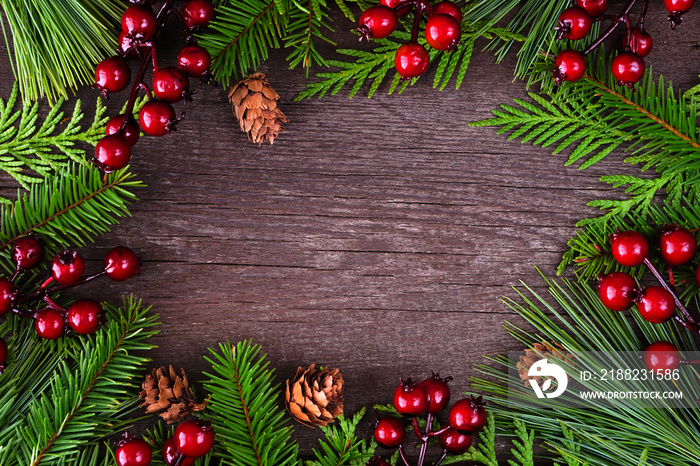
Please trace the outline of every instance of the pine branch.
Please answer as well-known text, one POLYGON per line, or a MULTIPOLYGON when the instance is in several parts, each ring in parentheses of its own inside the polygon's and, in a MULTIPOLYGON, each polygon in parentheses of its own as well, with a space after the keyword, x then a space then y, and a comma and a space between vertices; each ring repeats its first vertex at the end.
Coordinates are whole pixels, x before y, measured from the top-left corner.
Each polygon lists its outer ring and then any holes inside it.
MULTIPOLYGON (((296 0, 292 0, 290 13, 284 39, 284 46, 293 48, 292 52, 286 57, 291 69, 300 64, 306 69, 307 77, 309 68, 313 64, 328 66, 327 62, 316 49, 314 38, 321 39, 331 44, 336 45, 333 41, 323 36, 323 29, 333 33, 333 29, 329 24, 331 20, 328 6, 325 0, 309 0, 303 5, 296 0)), ((344 5, 341 0, 339 0, 339 5, 344 5)))
POLYGON ((342 415, 336 419, 335 423, 321 428, 325 436, 325 441, 319 438, 320 450, 314 449, 315 461, 306 461, 304 466, 362 466, 373 456, 377 445, 373 438, 369 442, 357 437, 355 432, 358 425, 367 410, 363 408, 350 419, 345 419, 342 415))
POLYGON ((279 385, 273 383, 273 370, 269 368, 264 355, 258 356, 261 347, 244 341, 233 346, 229 343, 219 345, 219 351, 210 350, 212 357, 205 359, 212 365, 211 372, 204 374, 207 378, 203 386, 210 396, 208 409, 219 447, 216 453, 222 460, 222 464, 245 466, 275 466, 296 465, 298 446, 291 438, 292 428, 286 424, 286 413, 279 407, 281 391, 279 385))

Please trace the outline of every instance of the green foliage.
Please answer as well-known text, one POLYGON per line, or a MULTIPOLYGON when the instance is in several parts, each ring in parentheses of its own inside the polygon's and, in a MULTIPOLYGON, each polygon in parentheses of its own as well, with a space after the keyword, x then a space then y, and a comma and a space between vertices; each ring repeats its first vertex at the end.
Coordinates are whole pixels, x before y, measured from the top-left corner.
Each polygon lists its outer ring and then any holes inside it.
POLYGON ((295 0, 291 0, 292 8, 284 40, 284 47, 293 49, 287 58, 291 69, 300 64, 306 69, 307 77, 309 67, 313 64, 327 66, 327 62, 315 48, 314 37, 335 45, 333 41, 323 36, 323 30, 334 32, 330 24, 329 9, 325 0, 309 0, 304 5, 295 0))
POLYGON ((357 426, 365 414, 367 409, 363 408, 350 419, 339 416, 333 424, 321 428, 326 440, 319 439, 320 450, 314 449, 315 460, 305 461, 305 466, 336 466, 341 465, 362 466, 373 456, 377 445, 373 438, 369 441, 358 438, 355 433, 357 426))

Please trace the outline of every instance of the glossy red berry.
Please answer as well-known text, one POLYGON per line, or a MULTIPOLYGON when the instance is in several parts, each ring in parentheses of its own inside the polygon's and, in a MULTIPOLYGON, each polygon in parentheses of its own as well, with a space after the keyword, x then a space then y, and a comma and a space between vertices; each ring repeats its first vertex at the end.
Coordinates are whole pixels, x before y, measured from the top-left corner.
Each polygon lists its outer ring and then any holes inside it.
POLYGON ((636 54, 641 57, 646 57, 651 53, 653 45, 653 39, 651 35, 637 27, 632 29, 630 33, 630 41, 629 46, 631 52, 636 54))
POLYGON ((672 317, 675 311, 676 307, 674 298, 672 294, 660 286, 650 286, 640 292, 637 301, 637 307, 642 317, 649 322, 657 324, 665 322, 672 317))
POLYGON ((214 433, 210 426, 197 419, 193 419, 182 422, 178 425, 173 436, 175 440, 175 446, 185 457, 198 458, 205 455, 210 451, 214 444, 214 433))
POLYGON ((425 36, 428 43, 431 47, 437 50, 451 50, 458 44, 461 36, 461 28, 460 24, 453 16, 446 14, 433 14, 427 21, 425 29, 425 36))
POLYGON ((690 10, 694 4, 694 0, 664 0, 664 5, 669 12, 670 13, 668 19, 671 24, 672 29, 676 29, 674 28, 683 21, 682 15, 690 10))
POLYGON ((190 28, 204 28, 213 20, 215 12, 211 1, 207 0, 187 0, 183 5, 181 9, 181 14, 186 24, 190 28))
POLYGON ((115 452, 115 459, 117 466, 146 466, 150 465, 152 457, 152 452, 150 447, 145 440, 136 438, 123 443, 119 446, 115 452))
POLYGON ((676 346, 669 342, 665 341, 659 341, 649 345, 644 351, 642 356, 645 366, 648 370, 657 371, 673 370, 678 368, 680 366, 681 360, 680 354, 676 346))
POLYGON ((95 157, 96 163, 101 169, 107 173, 123 168, 129 163, 131 156, 131 146, 124 135, 118 133, 103 137, 95 146, 95 157))
MULTIPOLYGON (((171 466, 175 465, 181 454, 176 445, 175 438, 170 436, 163 444, 162 453, 163 461, 167 466, 171 466)), ((181 462, 180 466, 192 466, 196 462, 196 458, 189 458, 187 457, 181 462)))
POLYGON ((591 16, 595 17, 600 15, 606 11, 608 6, 608 0, 576 0, 576 5, 586 10, 591 16))
POLYGON ((630 86, 637 82, 643 77, 645 70, 645 64, 643 59, 634 53, 630 52, 622 52, 613 59, 611 67, 612 73, 616 80, 623 85, 630 86))
POLYGON ((426 71, 430 62, 429 52, 421 45, 417 43, 408 43, 400 46, 397 50, 395 57, 395 67, 397 71, 403 79, 408 79, 420 76, 426 71))
POLYGON ((398 18, 396 13, 389 7, 382 5, 376 5, 369 8, 363 12, 359 19, 359 27, 355 29, 360 35, 360 40, 369 40, 369 38, 379 39, 387 37, 394 32, 398 23, 398 18))
POLYGON ((636 281, 629 275, 622 272, 612 272, 604 276, 600 277, 597 288, 602 304, 607 308, 611 310, 620 312, 630 308, 638 293, 636 281))
POLYGON ((579 40, 587 36, 591 30, 593 21, 590 14, 583 8, 575 6, 565 9, 561 14, 559 18, 559 23, 556 29, 559 31, 559 39, 579 40))
POLYGON ((553 76, 557 84, 567 81, 571 82, 579 80, 584 76, 586 67, 585 58, 581 53, 575 50, 565 50, 560 52, 559 52, 555 60, 555 68, 553 72, 553 76))
POLYGON ((8 312, 12 309, 17 293, 17 289, 11 281, 3 277, 0 277, 0 316, 8 312))
POLYGON ((672 228, 663 231, 660 238, 660 251, 663 259, 669 267, 682 265, 690 261, 694 256, 697 250, 697 241, 694 234, 683 228, 672 228))
POLYGON ((177 58, 178 65, 179 69, 189 76, 198 77, 202 75, 209 70, 211 63, 211 56, 207 50, 197 45, 189 45, 182 49, 177 58))
POLYGON ((67 320, 72 330, 79 334, 91 334, 96 332, 101 326, 102 308, 98 302, 89 299, 85 299, 74 302, 68 310, 67 320))
POLYGON ((641 265, 648 254, 649 247, 646 238, 638 232, 630 230, 628 231, 618 232, 611 235, 612 254, 615 260, 620 264, 627 267, 635 267, 641 265))
POLYGON ((44 248, 36 237, 31 235, 18 238, 13 244, 11 253, 13 261, 18 269, 25 270, 33 268, 39 263, 43 256, 44 252, 44 248))
POLYGON ((427 399, 427 405, 426 412, 430 414, 437 414, 444 410, 450 400, 451 394, 448 382, 453 379, 450 377, 442 378, 437 374, 433 374, 432 377, 426 379, 421 382, 420 385, 425 392, 427 399))
POLYGON ((62 315, 58 312, 52 309, 45 309, 38 312, 35 317, 35 330, 43 339, 54 340, 60 338, 64 333, 64 320, 62 315))
POLYGON ((472 436, 463 434, 452 428, 450 428, 445 432, 438 436, 440 446, 449 453, 453 455, 460 455, 468 451, 472 443, 472 436))
MULTIPOLYGON (((130 118, 124 130, 123 134, 127 142, 130 146, 134 146, 138 140, 140 135, 140 128, 134 119, 130 118)), ((106 134, 110 135, 118 133, 123 121, 123 115, 121 114, 110 119, 106 126, 106 134)))
POLYGON ((470 435, 480 432, 486 424, 487 418, 486 412, 480 396, 477 400, 473 396, 469 398, 460 400, 454 404, 449 414, 449 423, 451 428, 456 430, 460 433, 470 435))
POLYGON ((381 446, 387 448, 395 448, 401 445, 405 438, 405 428, 399 419, 392 417, 384 417, 377 422, 373 433, 375 441, 381 446))
POLYGON ((189 97, 189 82, 187 76, 180 69, 173 67, 156 69, 153 74, 153 91, 156 97, 164 101, 173 103, 189 97))
POLYGON ((108 277, 116 281, 124 281, 140 273, 141 269, 141 265, 139 260, 133 250, 120 246, 114 248, 108 252, 104 259, 104 269, 108 277))
POLYGON ((52 277, 59 285, 72 285, 78 281, 82 276, 85 270, 85 260, 76 251, 64 250, 55 256, 52 262, 52 277))
POLYGON ((155 137, 163 136, 170 133, 176 118, 175 110, 169 103, 159 100, 151 100, 143 106, 139 113, 139 124, 144 133, 155 137))
POLYGON ((95 82, 94 86, 106 96, 111 92, 119 92, 128 86, 131 78, 131 72, 130 68, 122 56, 114 56, 105 59, 97 65, 95 72, 95 82))
POLYGON ((131 5, 124 13, 121 20, 122 31, 130 38, 142 41, 148 41, 154 36, 157 30, 157 19, 153 12, 149 7, 141 5, 131 5))
POLYGON ((405 381, 401 380, 401 382, 394 392, 393 403, 397 411, 401 414, 409 416, 420 416, 425 412, 428 406, 428 399, 424 388, 410 378, 405 381))
MULTIPOLYGON (((388 7, 393 10, 400 3, 405 0, 380 0, 380 4, 388 7)), ((410 6, 404 6, 398 10, 394 10, 397 16, 398 17, 402 17, 410 12, 410 6)))
POLYGON ((443 0, 432 6, 432 14, 447 14, 454 17, 461 26, 462 20, 462 13, 458 6, 451 1, 447 0, 443 0))

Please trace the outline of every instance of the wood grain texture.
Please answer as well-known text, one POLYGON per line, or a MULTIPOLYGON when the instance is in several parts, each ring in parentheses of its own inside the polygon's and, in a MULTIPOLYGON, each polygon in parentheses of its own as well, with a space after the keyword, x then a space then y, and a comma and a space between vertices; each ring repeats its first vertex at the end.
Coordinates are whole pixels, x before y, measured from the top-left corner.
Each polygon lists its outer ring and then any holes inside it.
MULTIPOLYGON (((122 293, 134 293, 160 313, 163 322, 152 364, 183 366, 195 381, 205 366, 202 356, 220 341, 248 339, 263 345, 281 382, 294 374, 297 365, 320 364, 340 367, 346 381, 346 408, 349 413, 369 404, 389 402, 399 377, 422 377, 432 370, 455 377, 454 391, 468 390, 473 363, 483 362, 482 354, 493 356, 519 347, 502 328, 505 320, 521 323, 499 299, 522 280, 542 289, 535 266, 552 276, 578 219, 596 214, 586 203, 593 199, 621 195, 598 181, 603 173, 639 173, 636 167, 624 166, 620 151, 586 171, 564 166, 566 155, 506 140, 491 128, 468 128, 468 122, 489 117, 490 110, 526 93, 522 83, 512 81, 513 55, 497 66, 489 53, 477 52, 461 89, 432 90, 432 74, 401 95, 347 98, 347 91, 323 99, 289 103, 305 82, 304 72, 286 68, 284 51, 275 51, 261 69, 282 97, 289 124, 274 145, 254 146, 240 133, 226 100, 226 89, 198 86, 194 102, 186 107, 187 117, 172 137, 140 139, 131 167, 146 184, 131 217, 83 251, 94 269, 107 249, 121 243, 135 249, 146 264, 140 279, 121 283, 102 282, 85 286, 79 293, 116 303, 122 293)), ((682 89, 696 83, 700 60, 700 13, 694 10, 675 34, 670 32, 661 2, 653 2, 647 24, 655 40, 655 52, 647 62, 682 89)), ((0 96, 8 96, 13 80, 4 44, 0 48, 0 96)), ((334 39, 341 46, 354 42, 349 21, 338 20, 334 39)), ((301 427, 298 437, 308 455, 316 433, 301 427)), ((167 45, 159 55, 165 64, 173 61, 179 48, 167 45)), ((85 88, 78 93, 88 109, 97 92, 85 88)), ((126 96, 116 95, 108 102, 112 109, 119 107, 126 96)), ((5 177, 0 178, 3 189, 13 184, 5 177)))

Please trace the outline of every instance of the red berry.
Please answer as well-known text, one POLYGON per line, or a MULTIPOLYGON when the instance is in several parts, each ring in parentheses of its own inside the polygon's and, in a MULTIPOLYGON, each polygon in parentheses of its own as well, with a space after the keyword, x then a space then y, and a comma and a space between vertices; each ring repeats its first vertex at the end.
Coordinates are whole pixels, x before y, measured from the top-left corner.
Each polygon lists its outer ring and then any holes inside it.
POLYGON ((613 75, 620 84, 630 86, 638 81, 643 77, 645 70, 645 64, 643 59, 634 53, 630 52, 622 52, 613 59, 611 67, 613 75))
POLYGON ((643 352, 643 359, 645 366, 648 370, 657 371, 673 370, 679 367, 681 361, 680 354, 676 346, 669 342, 665 341, 659 341, 649 345, 643 352))
POLYGON ((107 173, 120 169, 128 165, 131 155, 131 146, 124 135, 118 133, 103 137, 95 146, 95 155, 96 163, 101 169, 107 173))
MULTIPOLYGON (((173 466, 179 458, 181 454, 176 445, 175 438, 170 436, 163 444, 162 452, 163 462, 168 466, 173 466)), ((192 466, 196 462, 196 458, 190 458, 186 457, 181 463, 180 466, 192 466)))
POLYGON ((400 46, 397 51, 395 57, 395 68, 402 78, 407 79, 413 78, 421 75, 427 70, 430 60, 429 54, 423 46, 417 43, 408 43, 400 46))
POLYGON ((472 436, 463 434, 452 428, 450 428, 445 432, 438 436, 440 446, 449 453, 455 455, 459 455, 465 453, 470 447, 472 443, 472 436))
POLYGON ((447 384, 452 379, 451 377, 443 378, 439 377, 439 374, 433 374, 433 376, 422 381, 420 385, 425 392, 427 399, 427 406, 426 411, 430 414, 438 414, 446 407, 449 402, 451 395, 449 387, 447 384))
POLYGON ((108 252, 104 259, 104 269, 108 277, 116 281, 123 281, 128 279, 135 275, 139 274, 141 270, 141 265, 135 253, 129 248, 119 246, 114 248, 108 252))
POLYGON ((118 92, 126 88, 130 81, 131 77, 131 72, 130 68, 124 59, 118 55, 105 59, 97 65, 95 72, 95 82, 94 86, 101 91, 103 95, 107 96, 109 92, 118 92))
POLYGON ((214 433, 210 426, 197 419, 191 419, 183 422, 177 427, 173 436, 175 440, 175 446, 185 457, 198 458, 207 454, 213 446, 214 442, 214 433))
MULTIPOLYGON (((398 4, 405 0, 380 0, 380 4, 388 7, 393 10, 398 4)), ((410 12, 410 6, 405 6, 397 11, 395 10, 397 17, 402 17, 410 12)))
POLYGON ((153 91, 158 99, 173 103, 188 97, 189 91, 189 82, 187 76, 180 69, 173 67, 169 67, 155 70, 153 74, 153 91))
POLYGON ((559 17, 559 24, 556 29, 560 32, 559 39, 566 38, 572 40, 579 40, 587 36, 592 27, 592 19, 590 14, 585 9, 578 7, 571 7, 564 10, 559 17))
MULTIPOLYGON (((0 368, 2 368, 4 367, 7 359, 8 353, 8 348, 6 343, 4 339, 0 338, 0 368)), ((3 371, 0 369, 0 374, 3 371)))
POLYGON ((392 466, 391 464, 381 458, 381 457, 376 456, 368 460, 365 464, 365 466, 392 466))
POLYGON ((630 42, 629 46, 631 52, 636 54, 641 57, 646 57, 651 53, 653 45, 653 39, 651 35, 647 33, 637 27, 632 29, 630 33, 630 42))
MULTIPOLYGON (((123 134, 127 142, 130 146, 134 146, 138 140, 140 135, 140 129, 134 118, 129 118, 123 134)), ((123 121, 124 116, 121 114, 110 119, 106 126, 106 134, 110 135, 118 133, 123 121)))
POLYGON ((425 36, 427 41, 430 46, 438 50, 449 50, 455 47, 459 42, 461 35, 461 30, 459 22, 453 16, 446 14, 434 14, 427 21, 425 29, 425 36))
POLYGON ((480 396, 477 400, 473 396, 468 399, 462 399, 454 404, 449 414, 449 423, 451 428, 463 434, 470 435, 480 432, 486 424, 487 418, 486 412, 480 396))
POLYGON ((151 462, 152 456, 152 452, 150 447, 146 441, 142 439, 132 439, 122 444, 117 449, 115 453, 115 459, 118 466, 148 466, 151 462))
POLYGON ((158 137, 170 133, 173 124, 176 118, 175 110, 169 103, 158 100, 151 100, 143 106, 139 113, 139 124, 144 133, 149 135, 158 137))
POLYGON ((99 329, 101 325, 102 309, 99 303, 93 300, 87 299, 74 302, 68 310, 68 322, 73 331, 79 334, 90 334, 94 333, 99 329))
POLYGON ((608 6, 608 0, 576 0, 576 4, 586 10, 590 15, 595 17, 600 15, 606 11, 608 6))
POLYGON ((118 38, 118 45, 117 52, 121 55, 125 57, 138 57, 138 47, 134 40, 127 35, 125 31, 120 31, 118 38))
POLYGON ((0 316, 8 312, 12 309, 17 293, 16 288, 12 282, 6 278, 0 277, 0 316))
POLYGON ((694 0, 664 0, 664 5, 670 13, 686 13, 692 8, 694 4, 694 0))
POLYGON ((461 25, 462 19, 462 13, 460 9, 451 1, 447 0, 443 0, 432 6, 432 14, 447 14, 453 16, 461 25))
POLYGON ((405 438, 405 428, 401 421, 393 417, 384 417, 378 421, 374 429, 374 440, 381 446, 387 448, 395 448, 401 445, 405 438))
POLYGON ((411 416, 420 416, 425 412, 428 406, 428 399, 424 388, 410 378, 405 381, 401 380, 401 382, 394 392, 393 402, 396 409, 400 414, 411 416))
POLYGON ((141 5, 133 5, 126 9, 121 20, 122 31, 126 34, 127 37, 141 41, 147 41, 153 37, 157 30, 157 19, 152 10, 148 7, 141 5))
POLYGON ((192 29, 196 27, 201 28, 207 27, 214 17, 214 8, 212 4, 209 0, 187 0, 183 5, 181 9, 181 14, 188 28, 192 29))
POLYGON ((179 54, 177 59, 179 69, 189 76, 198 77, 200 76, 209 70, 211 63, 211 56, 207 50, 197 45, 190 45, 183 48, 179 54))
POLYGON ((85 270, 85 262, 81 256, 76 251, 64 250, 55 256, 52 262, 52 275, 54 280, 61 285, 72 285, 78 281, 82 276, 85 270))
POLYGON ((661 235, 660 242, 660 250, 662 257, 669 267, 682 265, 690 261, 694 256, 697 250, 697 241, 693 233, 683 228, 673 228, 664 230, 661 235))
POLYGON ((11 253, 13 261, 18 269, 26 270, 35 267, 43 257, 44 249, 37 237, 31 235, 18 238, 13 244, 11 253))
POLYGON ((356 30, 360 35, 360 40, 372 38, 379 39, 387 37, 394 32, 398 23, 398 18, 396 13, 389 7, 382 5, 376 5, 369 8, 363 12, 359 19, 359 26, 356 30))
POLYGON ((555 67, 553 74, 556 83, 559 84, 564 81, 568 81, 572 82, 580 79, 584 76, 586 67, 585 58, 581 53, 575 50, 566 50, 559 52, 555 60, 555 67))
POLYGON ((618 232, 611 236, 612 254, 615 260, 621 265, 629 267, 633 267, 641 265, 648 254, 648 243, 645 237, 641 234, 635 231, 629 230, 630 231, 618 232))
MULTIPOLYGON (((696 282, 700 287, 700 266, 699 266, 696 271, 696 282)), ((1 316, 1 312, 0 314, 1 316)))
POLYGON ((629 275, 622 272, 612 272, 600 278, 597 286, 600 299, 605 307, 611 310, 620 312, 630 308, 638 293, 636 281, 629 275))
POLYGON ((649 322, 657 324, 665 322, 674 314, 676 306, 674 298, 672 294, 660 286, 650 286, 640 292, 637 302, 637 307, 642 317, 649 322))
POLYGON ((45 309, 38 312, 35 317, 35 330, 42 338, 50 340, 58 339, 60 337, 64 334, 64 320, 62 315, 57 311, 50 309, 45 309))

